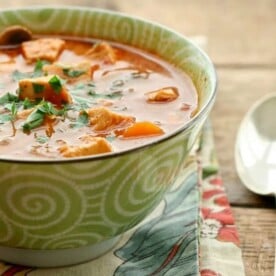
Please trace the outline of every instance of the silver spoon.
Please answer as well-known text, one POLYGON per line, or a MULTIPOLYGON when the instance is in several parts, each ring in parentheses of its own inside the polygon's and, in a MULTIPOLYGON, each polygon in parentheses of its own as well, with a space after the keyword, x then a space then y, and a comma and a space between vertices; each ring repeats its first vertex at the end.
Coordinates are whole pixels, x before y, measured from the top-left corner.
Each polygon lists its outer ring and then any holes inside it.
POLYGON ((237 137, 235 153, 235 158, 237 171, 242 181, 246 187, 255 193, 263 195, 276 195, 276 93, 264 97, 255 104, 247 113, 240 126, 237 137))
MULTIPOLYGON (((242 121, 238 132, 235 150, 235 159, 237 171, 240 178, 247 188, 257 194, 264 195, 272 195, 276 196, 276 93, 264 97, 257 102, 248 112, 242 121)), ((276 276, 276 243, 275 245, 274 276, 276 276)))

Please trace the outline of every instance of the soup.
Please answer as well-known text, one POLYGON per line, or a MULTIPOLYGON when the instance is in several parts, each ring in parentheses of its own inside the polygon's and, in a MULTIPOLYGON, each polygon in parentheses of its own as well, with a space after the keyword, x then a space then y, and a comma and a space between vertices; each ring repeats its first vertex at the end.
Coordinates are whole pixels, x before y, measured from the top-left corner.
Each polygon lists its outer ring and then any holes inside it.
POLYGON ((187 123, 196 111, 198 103, 198 95, 189 77, 155 55, 124 45, 111 42, 63 37, 38 37, 32 40, 24 42, 17 49, 0 49, 0 157, 16 159, 50 159, 80 157, 122 151, 140 146, 151 142, 173 132, 187 123))

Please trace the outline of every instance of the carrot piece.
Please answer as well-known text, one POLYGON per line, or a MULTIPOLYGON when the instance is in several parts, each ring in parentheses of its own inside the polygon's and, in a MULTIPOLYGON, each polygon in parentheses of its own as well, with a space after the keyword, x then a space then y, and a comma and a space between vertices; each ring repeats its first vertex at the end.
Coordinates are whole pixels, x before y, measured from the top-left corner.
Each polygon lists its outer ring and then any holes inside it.
POLYGON ((161 135, 164 134, 164 131, 158 126, 153 123, 146 121, 142 121, 144 122, 137 122, 132 125, 125 130, 123 134, 123 137, 126 138, 135 138, 149 136, 161 135))

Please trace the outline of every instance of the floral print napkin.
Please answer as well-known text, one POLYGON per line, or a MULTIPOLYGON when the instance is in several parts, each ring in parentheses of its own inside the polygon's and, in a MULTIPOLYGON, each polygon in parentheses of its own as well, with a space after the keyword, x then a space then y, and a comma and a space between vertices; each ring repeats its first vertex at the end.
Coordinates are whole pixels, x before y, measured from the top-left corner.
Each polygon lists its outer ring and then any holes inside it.
POLYGON ((195 275, 208 276, 244 276, 244 271, 237 232, 229 205, 218 170, 218 166, 216 161, 211 127, 208 122, 203 130, 199 145, 191 155, 180 175, 174 185, 157 208, 138 226, 124 234, 115 248, 99 258, 83 264, 63 268, 47 269, 31 268, 0 263, 0 273, 7 276, 18 275, 42 276, 51 275, 106 276, 110 275, 119 276, 142 276, 146 275, 187 276, 195 275))
POLYGON ((209 121, 204 128, 199 150, 202 170, 202 176, 199 188, 201 193, 200 206, 201 213, 200 224, 200 236, 199 240, 200 246, 200 272, 201 276, 222 276, 230 275, 241 276, 245 275, 238 235, 229 203, 224 189, 222 180, 218 172, 218 166, 215 152, 212 129, 209 121))

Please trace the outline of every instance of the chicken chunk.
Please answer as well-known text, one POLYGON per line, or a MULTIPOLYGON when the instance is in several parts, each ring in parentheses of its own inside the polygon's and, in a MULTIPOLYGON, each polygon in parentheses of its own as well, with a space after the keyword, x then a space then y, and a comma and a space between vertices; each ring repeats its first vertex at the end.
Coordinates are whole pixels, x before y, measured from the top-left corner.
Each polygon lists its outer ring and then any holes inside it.
POLYGON ((104 63, 113 64, 116 62, 116 53, 114 49, 108 43, 104 42, 101 42, 96 44, 86 53, 86 57, 90 58, 94 60, 104 60, 104 63))
POLYGON ((125 127, 134 122, 135 118, 131 116, 123 115, 113 112, 108 109, 104 107, 95 107, 97 108, 92 108, 87 110, 87 113, 89 117, 89 121, 91 126, 93 126, 95 131, 108 131, 113 129, 125 127))
POLYGON ((68 91, 57 76, 53 75, 43 77, 23 79, 19 81, 19 99, 23 100, 27 98, 31 100, 43 99, 59 106, 63 104, 70 103, 73 101, 68 91))
POLYGON ((67 80, 68 83, 72 83, 78 81, 88 81, 92 79, 93 73, 95 71, 100 67, 98 66, 91 66, 91 64, 89 61, 85 61, 75 65, 65 65, 56 63, 52 64, 48 64, 43 66, 43 71, 47 74, 52 74, 57 75, 63 79, 67 80))
POLYGON ((174 100, 178 98, 179 94, 177 88, 173 87, 166 87, 155 91, 149 92, 145 94, 148 102, 169 102, 174 100))
POLYGON ((82 139, 81 138, 82 142, 80 145, 76 146, 71 146, 66 144, 61 146, 59 149, 59 151, 63 157, 73 157, 86 156, 104 153, 111 152, 112 152, 112 148, 110 144, 107 141, 107 140, 101 137, 89 137, 87 136, 82 139))
POLYGON ((33 40, 25 42, 22 43, 22 52, 25 59, 30 63, 39 60, 47 60, 51 62, 55 61, 64 48, 65 46, 65 41, 57 38, 41 38, 39 39, 33 40))

